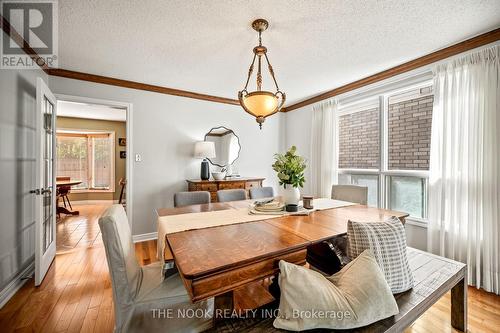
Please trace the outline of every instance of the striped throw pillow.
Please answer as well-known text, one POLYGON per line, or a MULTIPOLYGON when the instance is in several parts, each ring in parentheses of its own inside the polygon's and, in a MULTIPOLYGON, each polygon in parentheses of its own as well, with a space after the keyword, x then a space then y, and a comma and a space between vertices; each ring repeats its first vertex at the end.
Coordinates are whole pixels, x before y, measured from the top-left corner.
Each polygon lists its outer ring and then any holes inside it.
POLYGON ((414 283, 413 275, 408 262, 407 253, 406 237, 404 227, 400 220, 396 217, 393 217, 384 222, 362 222, 348 221, 348 255, 351 259, 355 258, 367 249, 370 249, 374 255, 376 260, 384 274, 385 278, 393 293, 398 293, 403 292, 412 288, 414 283))

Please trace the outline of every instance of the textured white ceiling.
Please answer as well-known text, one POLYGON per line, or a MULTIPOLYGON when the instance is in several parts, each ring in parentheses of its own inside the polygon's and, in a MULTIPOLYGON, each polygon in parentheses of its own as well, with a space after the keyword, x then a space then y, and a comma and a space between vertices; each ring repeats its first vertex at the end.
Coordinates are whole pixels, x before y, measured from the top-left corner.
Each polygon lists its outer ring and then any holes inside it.
MULTIPOLYGON (((308 1, 277 0, 269 1, 203 1, 187 0, 175 1, 153 0, 142 1, 120 0, 59 0, 59 39, 60 51, 59 66, 63 68, 233 98, 243 86, 257 36, 250 26, 253 19, 260 17, 269 19, 270 27, 263 35, 263 44, 268 47, 268 53, 281 89, 287 93, 288 104, 353 81, 493 29, 500 26, 500 0, 410 0, 362 1, 344 0, 308 1)), ((264 77, 265 86, 270 83, 268 77, 264 77)))

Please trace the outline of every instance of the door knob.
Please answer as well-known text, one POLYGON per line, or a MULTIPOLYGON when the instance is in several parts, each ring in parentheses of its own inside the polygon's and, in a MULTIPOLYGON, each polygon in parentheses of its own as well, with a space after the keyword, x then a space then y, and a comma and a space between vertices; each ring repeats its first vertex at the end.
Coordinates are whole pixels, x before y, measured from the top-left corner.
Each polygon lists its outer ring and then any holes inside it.
POLYGON ((49 188, 45 189, 43 189, 41 190, 41 194, 51 193, 51 189, 49 188))
POLYGON ((35 190, 30 190, 29 193, 31 194, 40 195, 40 189, 33 189, 35 190))

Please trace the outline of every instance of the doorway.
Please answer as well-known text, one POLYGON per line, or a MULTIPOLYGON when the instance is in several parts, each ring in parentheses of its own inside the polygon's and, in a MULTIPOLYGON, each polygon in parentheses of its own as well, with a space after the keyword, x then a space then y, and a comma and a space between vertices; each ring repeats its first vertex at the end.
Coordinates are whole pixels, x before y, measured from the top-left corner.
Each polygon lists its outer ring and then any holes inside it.
MULTIPOLYGON (((128 154, 131 150, 131 113, 132 109, 131 104, 76 96, 56 95, 57 99, 58 114, 56 120, 56 158, 55 168, 57 188, 57 205, 58 221, 65 221, 57 224, 57 233, 60 238, 58 242, 58 252, 72 249, 79 245, 80 239, 82 244, 90 243, 95 235, 93 231, 86 235, 86 225, 76 218, 79 214, 79 209, 88 209, 92 206, 109 206, 113 204, 122 204, 126 209, 130 222, 132 214, 131 167, 131 159, 128 154), (80 225, 77 231, 70 226, 80 225), (71 223, 71 216, 75 216, 75 223, 71 223)), ((88 230, 98 230, 98 226, 91 226, 88 230)))

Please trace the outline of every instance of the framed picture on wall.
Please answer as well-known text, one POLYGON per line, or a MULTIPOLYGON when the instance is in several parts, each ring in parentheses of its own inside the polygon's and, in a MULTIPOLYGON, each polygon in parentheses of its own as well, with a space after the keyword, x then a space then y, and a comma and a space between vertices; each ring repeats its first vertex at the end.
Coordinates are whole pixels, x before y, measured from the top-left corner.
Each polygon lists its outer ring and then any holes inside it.
POLYGON ((126 146, 126 138, 119 138, 118 141, 119 146, 126 146))
POLYGON ((120 157, 121 159, 125 159, 126 157, 126 151, 120 151, 120 157))

